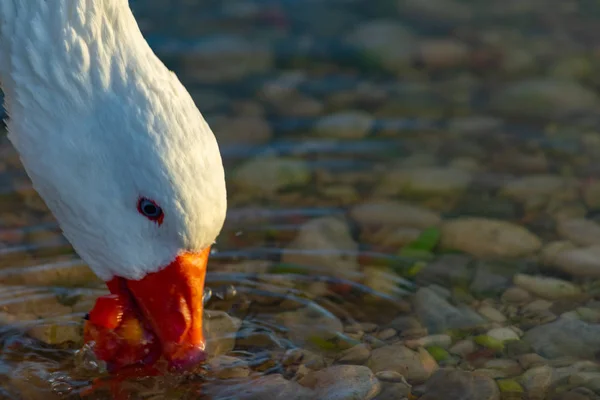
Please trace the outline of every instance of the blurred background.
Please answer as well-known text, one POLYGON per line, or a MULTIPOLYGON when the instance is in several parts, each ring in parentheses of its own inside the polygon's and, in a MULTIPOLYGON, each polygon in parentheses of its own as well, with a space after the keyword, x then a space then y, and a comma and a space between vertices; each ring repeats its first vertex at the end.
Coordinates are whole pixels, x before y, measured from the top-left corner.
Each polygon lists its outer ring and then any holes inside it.
MULTIPOLYGON (((230 210, 210 263, 206 297, 212 362, 206 376, 156 378, 127 383, 132 398, 273 399, 461 399, 598 399, 600 371, 595 358, 600 349, 600 306, 598 302, 600 269, 600 97, 600 2, 589 0, 131 0, 131 7, 150 46, 187 87, 220 143, 226 169, 230 210)), ((104 371, 82 345, 81 321, 105 288, 73 252, 27 178, 3 131, 0 145, 0 398, 79 398, 104 371)), ((101 390, 85 398, 111 398, 101 390)))

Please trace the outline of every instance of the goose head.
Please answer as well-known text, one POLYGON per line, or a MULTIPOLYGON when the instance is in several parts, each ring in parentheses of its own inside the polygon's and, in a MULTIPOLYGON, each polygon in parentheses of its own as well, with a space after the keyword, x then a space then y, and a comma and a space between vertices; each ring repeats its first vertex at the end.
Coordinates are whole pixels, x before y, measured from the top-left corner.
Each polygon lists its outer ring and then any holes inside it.
POLYGON ((34 187, 44 200, 77 253, 108 286, 112 295, 99 299, 91 313, 87 329, 87 339, 97 341, 97 354, 116 369, 145 362, 161 355, 174 367, 186 367, 203 358, 202 299, 206 265, 210 248, 222 227, 226 211, 226 193, 223 167, 216 139, 191 97, 177 78, 154 54, 142 36, 126 0, 87 1, 83 0, 29 0, 25 2, 0 1, 0 79, 6 98, 9 138, 18 152, 34 187), (127 322, 137 324, 137 337, 143 345, 112 336, 127 322))

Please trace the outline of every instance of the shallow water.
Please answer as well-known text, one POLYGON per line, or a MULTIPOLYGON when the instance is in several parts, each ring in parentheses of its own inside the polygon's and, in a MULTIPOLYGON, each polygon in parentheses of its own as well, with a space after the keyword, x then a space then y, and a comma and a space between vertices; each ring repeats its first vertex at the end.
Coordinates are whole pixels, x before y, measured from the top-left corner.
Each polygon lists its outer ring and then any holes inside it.
MULTIPOLYGON (((207 284, 207 309, 228 313, 217 314, 213 337, 215 361, 203 373, 120 383, 120 390, 133 398, 272 399, 282 398, 371 398, 380 390, 379 399, 403 398, 410 383, 413 398, 442 399, 427 383, 438 366, 476 372, 488 379, 472 399, 516 398, 598 398, 600 370, 595 357, 600 348, 599 257, 600 164, 600 98, 600 43, 597 32, 600 8, 595 1, 474 0, 168 1, 131 1, 148 42, 188 88, 219 139, 227 172, 230 207, 227 222, 214 247, 207 284), (343 397, 343 387, 312 387, 304 377, 336 364, 368 365, 380 382, 365 379, 356 397, 343 397), (416 359, 399 363, 381 361, 381 348, 393 355, 402 343, 416 359), (562 329, 564 338, 548 332, 565 321, 578 321, 562 329), (342 357, 366 342, 366 356, 342 357), (409 383, 394 382, 384 371, 401 373, 409 383), (290 384, 262 379, 280 374, 290 384), (315 391, 303 397, 297 381, 315 391)), ((110 398, 110 392, 101 388, 89 393, 93 379, 107 376, 80 341, 82 318, 105 288, 72 251, 32 187, 4 133, 0 144, 0 398, 110 398)), ((467 398, 466 386, 445 398, 467 398)), ((449 385, 437 375, 436 387, 449 385)))

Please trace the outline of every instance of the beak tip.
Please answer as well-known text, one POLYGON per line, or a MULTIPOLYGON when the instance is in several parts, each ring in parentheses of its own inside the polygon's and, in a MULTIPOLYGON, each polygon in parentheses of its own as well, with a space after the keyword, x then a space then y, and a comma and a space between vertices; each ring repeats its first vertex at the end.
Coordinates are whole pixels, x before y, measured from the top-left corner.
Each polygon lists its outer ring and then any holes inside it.
POLYGON ((202 346, 188 347, 182 349, 176 354, 170 358, 169 362, 169 366, 171 370, 176 371, 181 371, 190 370, 206 361, 207 357, 207 353, 205 352, 205 348, 202 344, 202 346))

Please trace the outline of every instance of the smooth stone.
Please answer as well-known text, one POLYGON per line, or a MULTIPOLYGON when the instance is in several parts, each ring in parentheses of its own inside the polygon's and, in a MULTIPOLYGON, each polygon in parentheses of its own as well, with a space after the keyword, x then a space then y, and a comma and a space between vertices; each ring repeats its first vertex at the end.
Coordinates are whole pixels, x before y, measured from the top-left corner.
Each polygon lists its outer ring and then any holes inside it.
POLYGON ((311 178, 311 172, 304 161, 285 157, 278 157, 270 155, 261 155, 246 162, 234 170, 231 175, 231 183, 237 188, 247 193, 261 197, 268 197, 272 196, 281 190, 291 186, 299 186, 307 184, 311 178))
POLYGON ((560 279, 541 276, 535 276, 523 274, 516 274, 513 280, 515 285, 539 297, 552 300, 562 299, 576 297, 582 293, 581 287, 560 279))
POLYGON ((449 335, 445 334, 439 334, 426 336, 418 339, 407 340, 404 342, 405 346, 406 346, 412 349, 416 349, 420 347, 424 347, 437 346, 441 347, 445 349, 449 348, 452 343, 452 339, 449 335))
POLYGON ((587 359, 594 358, 596 353, 600 352, 600 325, 587 323, 577 319, 571 319, 561 318, 549 323, 535 327, 525 333, 523 340, 529 343, 537 354, 550 359, 554 359, 565 356, 577 357, 583 359, 587 359))
POLYGON ((508 182, 501 188, 500 193, 515 200, 525 202, 532 199, 544 198, 548 198, 554 194, 564 192, 566 190, 576 191, 576 187, 573 183, 560 176, 550 175, 531 175, 518 178, 508 182))
POLYGON ((599 105, 598 98, 594 92, 575 82, 560 80, 537 78, 513 83, 506 85, 500 90, 492 95, 491 109, 504 115, 524 117, 545 118, 559 118, 574 113, 594 111, 599 105))
POLYGON ((513 270, 502 269, 496 268, 492 265, 488 265, 485 261, 480 260, 476 264, 473 278, 469 287, 469 291, 473 294, 487 297, 499 295, 505 289, 509 287, 512 283, 512 279, 513 270))
POLYGON ((381 381, 381 390, 379 394, 373 400, 403 400, 407 399, 410 394, 411 390, 411 385, 406 382, 393 382, 381 381))
POLYGON ((476 344, 472 340, 468 339, 463 340, 459 341, 452 346, 449 350, 450 353, 457 355, 463 358, 475 352, 477 348, 476 344))
POLYGON ((540 400, 544 399, 551 384, 552 384, 553 370, 550 366, 540 366, 539 367, 535 367, 528 370, 522 375, 520 380, 522 385, 526 390, 528 394, 528 398, 532 400, 540 400))
POLYGON ((264 72, 272 68, 273 62, 273 51, 269 46, 241 36, 227 35, 204 36, 190 51, 186 52, 183 58, 183 67, 186 73, 202 82, 211 83, 236 81, 248 75, 264 72))
POLYGON ((310 348, 316 346, 313 342, 314 338, 325 340, 331 339, 343 331, 343 326, 340 320, 334 315, 312 303, 298 310, 285 312, 281 313, 276 316, 276 321, 287 329, 290 338, 296 345, 310 348))
POLYGON ((393 73, 398 73, 408 68, 415 57, 417 50, 414 35, 403 25, 392 19, 379 19, 369 21, 359 25, 356 28, 346 39, 349 44, 356 47, 363 53, 377 62, 385 69, 393 73))
POLYGON ((373 125, 373 117, 368 113, 361 111, 351 110, 325 116, 318 120, 313 130, 313 134, 324 137, 339 139, 352 139, 354 140, 361 139, 368 135, 373 125))
POLYGON ((440 369, 427 381, 424 395, 418 399, 423 400, 500 400, 500 392, 494 380, 487 376, 473 372, 448 369, 440 369))
POLYGON ((501 298, 504 302, 516 304, 521 304, 526 303, 531 300, 531 296, 529 292, 525 290, 518 287, 510 287, 503 293, 501 298))
POLYGON ((542 249, 540 253, 540 262, 545 265, 550 266, 555 266, 557 256, 563 252, 577 248, 574 244, 567 240, 559 240, 547 243, 542 249))
POLYGON ((229 316, 226 312, 211 310, 204 310, 204 335, 206 342, 206 351, 209 356, 214 356, 227 353, 231 351, 235 347, 236 335, 242 324, 240 319, 229 316))
POLYGON ((243 380, 238 385, 226 380, 228 386, 215 386, 207 388, 206 393, 211 398, 245 400, 313 400, 317 397, 315 392, 308 388, 304 387, 298 383, 286 379, 280 374, 270 374, 251 380, 243 380))
POLYGON ((428 263, 419 271, 415 277, 416 282, 421 285, 425 285, 433 283, 443 285, 458 285, 465 284, 471 280, 473 273, 471 266, 470 268, 471 257, 459 254, 443 254, 433 261, 428 263))
POLYGON ((358 246, 352 237, 349 227, 346 222, 336 217, 323 217, 309 221, 301 226, 297 235, 287 246, 282 255, 282 262, 314 268, 314 273, 319 275, 326 274, 338 277, 352 277, 359 268, 357 257, 358 246))
POLYGON ((377 373, 376 372, 376 376, 380 381, 385 382, 391 382, 396 383, 401 382, 405 382, 405 379, 403 375, 395 371, 381 371, 377 373))
POLYGON ((600 245, 600 224, 593 221, 582 218, 575 218, 571 219, 562 219, 558 221, 557 227, 557 231, 560 236, 580 246, 585 246, 600 245))
POLYGON ((393 169, 385 175, 381 184, 377 187, 376 192, 381 195, 403 195, 419 198, 433 196, 455 196, 460 194, 466 190, 472 180, 472 173, 467 171, 455 168, 428 167, 418 168, 401 168, 397 169, 393 169))
POLYGON ((447 221, 442 224, 440 246, 445 249, 458 250, 463 251, 474 256, 483 258, 490 257, 522 257, 530 255, 538 251, 542 245, 541 240, 536 236, 521 226, 504 221, 483 218, 467 217, 447 221))
POLYGON ((301 385, 311 388, 316 394, 316 399, 329 400, 354 400, 358 399, 371 400, 381 391, 380 383, 373 373, 369 368, 363 366, 345 365, 339 365, 330 367, 320 371, 312 371, 299 381, 301 385))
POLYGON ((428 286, 427 288, 420 288, 414 296, 414 309, 415 313, 426 327, 430 333, 439 333, 451 329, 473 328, 481 325, 487 322, 481 316, 467 306, 455 306, 451 304, 428 286))
POLYGON ((244 378, 249 376, 250 370, 247 363, 243 360, 231 356, 221 355, 210 360, 208 364, 211 374, 220 379, 229 379, 244 378))
POLYGON ((425 208, 410 204, 411 203, 389 200, 375 200, 360 204, 352 208, 349 213, 352 219, 362 226, 386 226, 403 227, 423 229, 439 225, 441 219, 438 213, 429 210, 425 208))
POLYGON ((220 147, 225 148, 229 146, 234 147, 254 145, 262 144, 270 140, 272 136, 272 129, 268 122, 261 116, 240 116, 232 118, 228 116, 218 118, 209 122, 212 130, 214 132, 220 147))
POLYGON ((516 376, 521 374, 523 370, 521 366, 517 361, 508 359, 495 359, 487 361, 484 365, 484 368, 498 370, 502 372, 507 376, 516 376))
POLYGON ((507 320, 506 316, 501 312, 495 308, 490 306, 484 305, 477 309, 478 313, 480 314, 489 320, 493 322, 503 323, 507 320))
POLYGON ((419 56, 424 65, 428 68, 435 69, 453 68, 464 64, 467 60, 469 53, 469 49, 463 42, 452 39, 425 39, 427 40, 422 40, 419 46, 419 56))
POLYGON ((371 350, 369 346, 365 344, 359 344, 348 349, 342 352, 336 359, 337 363, 342 364, 347 364, 362 365, 370 358, 371 350))
POLYGON ((71 342, 72 343, 79 344, 83 343, 82 330, 80 324, 72 322, 63 322, 59 323, 44 323, 32 326, 27 331, 27 335, 49 345, 58 345, 71 342))
POLYGON ((368 365, 374 372, 389 371, 394 371, 404 376, 412 384, 424 383, 438 367, 437 363, 426 350, 421 348, 417 351, 412 351, 401 343, 397 343, 373 350, 368 365))
POLYGON ((568 247, 554 255, 551 265, 560 270, 575 276, 595 278, 600 278, 600 245, 590 246, 591 247, 576 248, 568 247))
POLYGON ((513 340, 519 340, 520 338, 518 334, 513 329, 506 327, 502 327, 498 328, 493 328, 487 332, 487 336, 499 341, 503 342, 513 340))
POLYGON ((583 197, 586 205, 591 209, 600 209, 600 181, 596 180, 584 186, 583 191, 583 197))

